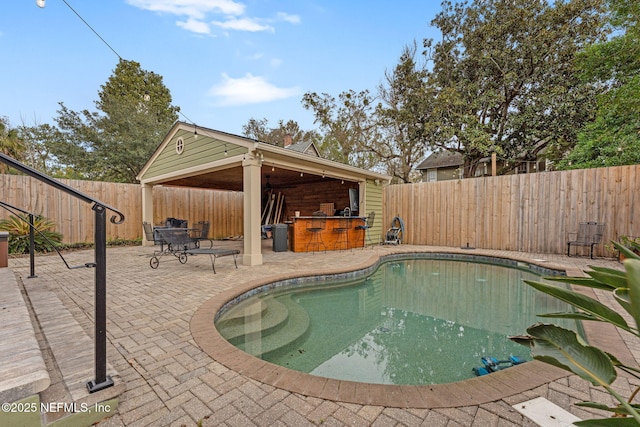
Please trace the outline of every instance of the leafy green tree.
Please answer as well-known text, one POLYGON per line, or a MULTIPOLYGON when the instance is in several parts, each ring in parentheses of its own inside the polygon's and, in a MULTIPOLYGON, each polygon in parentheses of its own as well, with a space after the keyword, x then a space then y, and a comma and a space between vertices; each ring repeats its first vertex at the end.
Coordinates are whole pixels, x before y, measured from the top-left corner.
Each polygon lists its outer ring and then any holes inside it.
POLYGON ((426 52, 433 58, 433 69, 428 79, 430 87, 437 92, 435 108, 427 120, 440 124, 427 144, 432 149, 444 149, 461 152, 465 160, 465 176, 473 176, 479 160, 494 151, 508 161, 511 168, 518 166, 519 162, 534 160, 543 149, 552 159, 575 145, 577 130, 594 115, 595 87, 579 79, 575 64, 575 53, 604 37, 602 0, 570 0, 551 3, 545 0, 474 0, 471 4, 444 2, 443 9, 431 23, 442 31, 442 40, 435 44, 430 40, 425 40, 426 52))
POLYGON ((286 138, 290 137, 293 144, 308 141, 318 142, 319 134, 315 131, 306 131, 302 130, 296 121, 290 120, 285 124, 281 119, 278 123, 278 127, 274 128, 270 128, 266 118, 259 120, 252 118, 243 126, 243 135, 256 140, 278 146, 283 146, 286 138))
POLYGON ((321 152, 333 160, 365 169, 371 169, 380 165, 380 159, 367 149, 367 144, 375 145, 381 137, 375 112, 376 108, 373 98, 367 90, 358 92, 351 90, 339 94, 338 100, 326 93, 320 95, 312 92, 305 93, 302 101, 305 108, 314 112, 315 119, 324 135, 320 145, 321 152))
POLYGON ((640 76, 640 3, 634 0, 610 0, 611 16, 610 24, 616 35, 607 41, 590 46, 579 57, 580 68, 585 81, 595 81, 603 89, 598 98, 598 109, 594 121, 587 124, 578 136, 578 142, 575 148, 559 166, 563 168, 577 168, 611 166, 640 163, 640 76))
POLYGON ((67 176, 61 176, 57 158, 52 153, 56 146, 64 144, 62 133, 54 126, 46 124, 30 126, 22 125, 17 130, 20 138, 24 143, 26 148, 24 159, 24 163, 39 171, 51 176, 67 178, 67 176))
POLYGON ((365 148, 383 160, 386 167, 386 172, 400 182, 410 182, 414 180, 413 169, 424 159, 429 138, 437 128, 437 124, 430 120, 436 100, 434 91, 426 83, 427 71, 424 65, 418 64, 416 60, 416 44, 404 48, 399 62, 391 72, 385 72, 385 83, 379 86, 378 91, 382 103, 378 105, 376 113, 381 130, 382 138, 378 141, 365 141, 365 148))
MULTIPOLYGON (((23 142, 19 137, 17 129, 11 129, 8 119, 0 116, 0 152, 19 161, 24 160, 25 150, 25 146, 23 142)), ((0 163, 0 173, 7 173, 8 169, 7 165, 1 162, 0 163)))
POLYGON ((141 69, 139 62, 120 60, 113 74, 101 88, 96 106, 103 114, 86 110, 79 112, 69 110, 62 102, 56 121, 63 136, 64 143, 55 145, 53 153, 63 165, 82 173, 86 179, 105 180, 120 182, 135 182, 135 178, 156 147, 177 119, 179 108, 171 105, 172 98, 168 89, 164 86, 161 75, 141 69))

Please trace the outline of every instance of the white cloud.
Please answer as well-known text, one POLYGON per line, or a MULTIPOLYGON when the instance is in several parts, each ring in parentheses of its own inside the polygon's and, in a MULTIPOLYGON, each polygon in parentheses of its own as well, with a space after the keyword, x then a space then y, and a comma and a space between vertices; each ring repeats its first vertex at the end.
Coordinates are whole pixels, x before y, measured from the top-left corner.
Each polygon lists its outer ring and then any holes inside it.
POLYGON ((246 18, 232 18, 223 22, 219 21, 213 21, 212 24, 225 29, 234 30, 254 32, 265 31, 269 31, 273 32, 274 28, 268 25, 264 25, 259 23, 254 19, 246 18))
POLYGON ((191 18, 186 21, 176 21, 177 25, 182 28, 189 31, 200 34, 210 34, 210 27, 207 23, 191 18))
POLYGON ((243 14, 245 10, 245 5, 231 0, 126 0, 128 4, 144 10, 172 14, 180 16, 186 16, 195 19, 203 20, 208 13, 219 13, 238 16, 243 14))
POLYGON ((246 5, 233 0, 125 0, 128 4, 141 9, 161 13, 165 13, 188 18, 176 21, 178 26, 189 31, 200 34, 210 34, 212 25, 228 30, 256 32, 265 31, 275 32, 274 27, 263 22, 288 22, 294 24, 300 23, 300 16, 288 14, 284 12, 279 12, 276 19, 262 19, 246 16, 246 5), (225 17, 222 19, 213 19, 215 15, 225 17))
POLYGON ((226 74, 222 74, 223 82, 214 86, 209 90, 209 94, 219 99, 221 105, 230 106, 263 103, 299 95, 301 90, 297 87, 285 88, 280 88, 266 81, 263 77, 257 76, 247 73, 244 77, 236 78, 231 78, 226 74))
POLYGON ((277 15, 278 19, 282 21, 288 22, 294 24, 298 24, 302 21, 298 15, 294 15, 288 14, 284 12, 278 12, 277 15))

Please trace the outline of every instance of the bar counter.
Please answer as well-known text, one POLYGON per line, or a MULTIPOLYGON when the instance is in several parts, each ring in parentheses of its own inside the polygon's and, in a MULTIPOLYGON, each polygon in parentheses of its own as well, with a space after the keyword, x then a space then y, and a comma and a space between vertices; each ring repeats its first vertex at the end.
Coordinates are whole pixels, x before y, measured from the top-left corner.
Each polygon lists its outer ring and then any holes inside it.
POLYGON ((340 220, 347 219, 348 229, 347 236, 348 248, 360 248, 364 246, 365 233, 363 229, 356 229, 357 226, 361 226, 365 224, 365 217, 353 216, 348 217, 336 216, 326 216, 325 229, 318 233, 318 239, 323 244, 317 245, 309 245, 310 241, 315 238, 308 228, 312 227, 312 220, 316 217, 310 216, 300 216, 298 217, 292 217, 290 222, 288 222, 289 227, 288 232, 290 250, 294 252, 321 251, 326 249, 321 245, 324 244, 327 250, 338 250, 347 248, 339 239, 343 238, 340 233, 334 230, 336 228, 340 226, 340 220))

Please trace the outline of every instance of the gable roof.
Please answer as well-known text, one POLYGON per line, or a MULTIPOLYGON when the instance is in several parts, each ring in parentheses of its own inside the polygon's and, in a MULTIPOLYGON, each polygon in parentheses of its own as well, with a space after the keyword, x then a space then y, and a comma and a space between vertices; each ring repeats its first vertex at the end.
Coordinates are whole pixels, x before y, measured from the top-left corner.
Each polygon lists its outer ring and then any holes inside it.
POLYGON ((458 152, 446 151, 441 151, 437 152, 434 152, 415 168, 418 170, 421 170, 439 168, 452 167, 456 167, 464 164, 464 162, 462 154, 458 152))
POLYGON ((341 179, 354 182, 370 180, 390 182, 391 176, 325 159, 313 154, 317 151, 313 143, 297 144, 301 148, 293 149, 269 144, 252 139, 182 122, 176 122, 142 169, 136 178, 143 184, 156 185, 160 184, 223 189, 235 191, 241 191, 243 187, 243 164, 247 161, 259 161, 265 174, 276 168, 282 173, 276 174, 285 182, 308 181, 312 175, 318 178, 341 179), (299 151, 306 146, 306 151, 299 151))
POLYGON ((312 141, 303 141, 285 146, 285 148, 291 150, 306 154, 312 155, 317 157, 321 157, 320 156, 319 152, 315 145, 312 141))

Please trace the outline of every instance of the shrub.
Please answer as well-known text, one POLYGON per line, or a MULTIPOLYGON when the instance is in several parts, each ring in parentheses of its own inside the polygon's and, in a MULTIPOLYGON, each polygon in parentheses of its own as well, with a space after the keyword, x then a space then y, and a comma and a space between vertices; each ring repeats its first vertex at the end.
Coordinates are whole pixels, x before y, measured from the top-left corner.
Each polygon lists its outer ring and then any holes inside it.
MULTIPOLYGON (((594 402, 581 402, 576 405, 609 411, 613 414, 612 418, 576 422, 575 426, 640 426, 640 405, 632 403, 633 397, 640 391, 638 387, 627 400, 611 386, 617 376, 617 368, 640 380, 640 370, 638 366, 625 365, 616 356, 596 347, 588 345, 574 332, 552 324, 539 323, 527 328, 527 335, 510 338, 515 341, 530 347, 534 359, 562 368, 575 374, 597 386, 601 386, 619 403, 613 407, 594 402)), ((550 318, 570 318, 585 321, 596 321, 609 323, 640 338, 640 311, 640 257, 628 248, 614 241, 613 246, 627 257, 624 263, 625 271, 595 267, 585 273, 590 277, 584 278, 572 277, 548 279, 574 285, 603 290, 611 293, 614 298, 633 320, 633 324, 629 324, 619 313, 596 300, 576 291, 537 282, 525 282, 538 290, 568 303, 578 311, 541 315, 550 318)), ((640 244, 632 244, 632 249, 640 249, 640 244)))
MULTIPOLYGON (((9 231, 9 240, 8 245, 10 254, 24 254, 29 253, 30 225, 26 217, 10 215, 8 219, 0 220, 0 231, 9 231)), ((34 247, 36 252, 49 252, 61 243, 62 235, 54 230, 56 224, 52 221, 40 215, 34 217, 34 247)))

